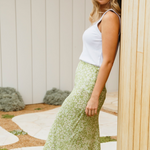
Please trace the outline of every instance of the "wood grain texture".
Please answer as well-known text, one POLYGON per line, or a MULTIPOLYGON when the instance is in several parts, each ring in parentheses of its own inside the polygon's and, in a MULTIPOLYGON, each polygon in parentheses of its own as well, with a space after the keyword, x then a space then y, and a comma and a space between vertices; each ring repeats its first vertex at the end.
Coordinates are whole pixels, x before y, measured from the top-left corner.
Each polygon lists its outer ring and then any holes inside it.
POLYGON ((150 39, 149 41, 150 31, 149 27, 150 25, 150 2, 147 0, 141 1, 143 0, 135 0, 131 1, 127 0, 122 0, 122 20, 121 43, 120 59, 119 78, 119 86, 118 119, 117 147, 117 150, 149 150, 150 148, 150 115, 150 64, 150 50, 149 52, 150 46, 150 39))

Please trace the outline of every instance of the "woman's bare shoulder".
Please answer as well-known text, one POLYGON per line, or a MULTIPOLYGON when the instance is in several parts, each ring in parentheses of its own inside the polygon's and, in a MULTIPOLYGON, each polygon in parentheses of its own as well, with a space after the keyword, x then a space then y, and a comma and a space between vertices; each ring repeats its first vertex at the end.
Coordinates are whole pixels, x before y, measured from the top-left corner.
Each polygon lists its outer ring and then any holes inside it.
POLYGON ((102 26, 102 30, 106 30, 110 32, 109 33, 112 31, 116 31, 116 33, 119 33, 120 24, 119 19, 119 17, 115 12, 109 11, 103 16, 102 26))
POLYGON ((112 11, 108 11, 103 17, 103 22, 110 23, 114 23, 118 24, 119 22, 119 17, 116 13, 112 11))

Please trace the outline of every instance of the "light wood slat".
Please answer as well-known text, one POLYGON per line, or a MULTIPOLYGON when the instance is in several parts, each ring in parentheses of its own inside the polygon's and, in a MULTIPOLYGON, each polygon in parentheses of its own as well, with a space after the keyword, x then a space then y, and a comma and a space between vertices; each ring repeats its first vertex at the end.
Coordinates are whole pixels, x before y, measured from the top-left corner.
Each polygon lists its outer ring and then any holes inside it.
POLYGON ((132 1, 126 0, 128 1, 123 1, 122 6, 123 17, 122 22, 121 47, 119 75, 119 94, 118 117, 117 150, 150 150, 150 137, 149 139, 150 133, 150 93, 150 66, 147 64, 150 64, 150 50, 149 52, 150 46, 149 42, 150 30, 149 28, 150 24, 150 4, 147 0, 141 1, 143 0, 136 0, 132 1))
POLYGON ((131 97, 130 95, 131 100, 130 107, 130 121, 132 121, 132 124, 129 124, 133 126, 132 127, 129 133, 130 133, 129 142, 129 149, 133 150, 134 146, 134 142, 133 144, 134 138, 134 133, 135 135, 134 128, 135 122, 134 118, 135 114, 135 101, 136 97, 135 99, 136 83, 136 74, 137 76, 136 68, 136 64, 138 60, 136 52, 137 48, 137 44, 138 32, 137 33, 138 27, 138 5, 139 7, 138 2, 137 0, 134 0, 133 7, 133 12, 132 12, 133 17, 132 34, 131 32, 132 36, 132 46, 131 50, 132 52, 131 57, 132 55, 131 69, 132 73, 131 74, 131 87, 130 85, 131 93, 131 97))
POLYGON ((149 107, 149 101, 150 81, 150 65, 147 64, 150 64, 150 50, 148 48, 148 41, 149 37, 148 30, 149 32, 149 27, 148 25, 150 21, 148 20, 150 19, 148 15, 150 15, 150 11, 146 4, 145 12, 144 17, 145 15, 144 25, 145 23, 144 30, 144 34, 145 36, 143 37, 144 41, 143 46, 144 44, 143 53, 143 73, 142 82, 143 80, 142 87, 142 92, 141 109, 141 118, 140 135, 140 150, 149 150, 147 149, 148 141, 148 129, 149 107))
POLYGON ((25 0, 27 1, 21 0, 16 0, 16 11, 17 21, 16 19, 17 27, 17 44, 18 66, 18 89, 22 96, 25 102, 25 104, 31 104, 32 102, 32 67, 31 48, 31 17, 30 4, 30 0, 25 0))
MULTIPOLYGON (((143 69, 142 71, 143 63, 143 57, 138 57, 143 55, 142 54, 142 53, 137 52, 137 66, 136 70, 137 68, 136 75, 136 83, 135 100, 135 115, 134 132, 134 150, 140 150, 140 133, 141 117, 141 106, 140 108, 141 102, 141 96, 142 92, 141 94, 142 78, 142 73, 143 69)), ((140 51, 141 48, 143 48, 143 39, 141 42, 140 40, 142 35, 144 31, 143 28, 141 31, 141 26, 139 22, 138 25, 139 23, 138 30, 138 36, 137 47, 137 51, 140 51), (139 32, 140 30, 140 34, 139 32)), ((139 9, 135 10, 139 12, 138 16, 139 15, 138 17, 140 21, 141 19, 141 17, 140 12, 144 10, 141 9, 143 9, 143 5, 140 4, 142 3, 138 3, 139 7, 139 9)))
POLYGON ((139 0, 139 17, 138 22, 139 20, 138 25, 138 47, 137 51, 142 52, 143 52, 143 48, 144 38, 144 34, 143 30, 144 28, 145 14, 145 1, 147 0, 139 0))
MULTIPOLYGON (((130 58, 131 57, 130 54, 130 40, 129 42, 130 36, 130 31, 129 27, 130 23, 126 21, 122 24, 125 24, 124 29, 125 30, 124 35, 125 39, 124 40, 125 43, 123 49, 124 47, 124 51, 127 51, 124 54, 123 60, 124 66, 124 74, 125 78, 122 80, 124 80, 124 84, 123 86, 124 90, 124 94, 123 99, 125 99, 127 100, 124 100, 123 107, 122 106, 123 114, 122 124, 123 130, 122 141, 124 144, 121 149, 123 150, 127 150, 128 148, 128 140, 129 130, 128 132, 129 126, 129 113, 125 113, 128 112, 129 112, 129 102, 130 94, 129 96, 130 90, 130 61, 131 61, 130 58)), ((130 9, 129 11, 130 4, 129 0, 126 0, 125 6, 126 10, 124 16, 122 16, 126 19, 124 20, 131 20, 129 19, 129 15, 130 9)))
MULTIPOLYGON (((149 40, 147 42, 148 46, 147 44, 148 56, 148 60, 149 58, 148 62, 149 64, 146 65, 149 65, 150 64, 149 62, 150 60, 150 37, 149 39, 150 35, 150 27, 149 29, 150 25, 150 8, 149 10, 150 6, 150 1, 148 0, 147 1, 146 6, 147 14, 147 18, 146 18, 148 22, 147 23, 146 29, 148 30, 146 30, 147 34, 147 38, 148 36, 147 40, 149 40)), ((149 114, 148 119, 149 117, 148 128, 148 132, 147 130, 148 134, 148 140, 147 138, 148 142, 148 145, 147 143, 148 149, 146 150, 150 150, 150 104, 149 105, 149 114)), ((149 101, 149 104, 150 102, 150 80, 148 84, 149 84, 149 88, 148 86, 149 90, 149 93, 147 101, 149 101)), ((148 71, 148 75, 150 75, 150 68, 148 71)))
POLYGON ((134 120, 135 118, 134 129, 134 150, 141 150, 139 149, 140 147, 140 132, 141 116, 141 96, 142 92, 141 94, 142 86, 142 79, 143 63, 143 53, 137 52, 137 58, 136 73, 136 83, 135 87, 136 85, 135 94, 135 116, 134 120))
POLYGON ((129 106, 129 130, 128 145, 128 149, 133 150, 134 127, 134 115, 135 115, 134 111, 135 107, 134 109, 135 90, 135 86, 136 82, 135 80, 136 74, 136 60, 137 38, 137 26, 138 18, 137 20, 138 15, 137 11, 136 11, 138 7, 136 0, 132 0, 134 1, 129 1, 130 3, 130 11, 128 15, 130 19, 126 22, 129 22, 130 24, 129 29, 130 27, 129 33, 130 37, 129 41, 131 41, 130 50, 131 54, 130 71, 130 88, 129 86, 130 91, 129 106), (133 17, 130 17, 131 16, 133 17))
POLYGON ((127 144, 122 145, 124 144, 122 143, 127 143, 126 139, 125 138, 128 134, 128 126, 127 122, 124 121, 128 118, 127 113, 126 114, 125 116, 125 111, 126 113, 128 108, 127 107, 128 103, 127 101, 123 101, 126 96, 127 96, 125 92, 126 92, 126 86, 125 88, 126 84, 126 79, 127 73, 126 71, 127 63, 126 59, 127 57, 129 62, 129 59, 127 55, 128 55, 128 51, 126 42, 127 40, 126 38, 128 33, 126 27, 127 29, 127 22, 125 21, 128 16, 127 10, 128 6, 128 1, 123 1, 123 7, 124 5, 122 16, 123 19, 122 20, 123 29, 122 31, 122 35, 121 37, 123 42, 125 42, 121 44, 121 56, 120 61, 121 59, 121 64, 123 64, 123 65, 120 69, 121 74, 119 75, 121 75, 120 79, 121 77, 121 81, 120 85, 121 84, 120 88, 123 90, 119 91, 119 101, 122 102, 120 110, 121 113, 119 130, 123 132, 119 135, 118 139, 121 138, 119 142, 118 140, 119 145, 118 145, 117 149, 119 149, 123 150, 127 148, 127 144))
MULTIPOLYGON (((124 81, 122 80, 124 77, 123 68, 122 66, 124 53, 123 49, 124 43, 123 44, 124 39, 123 32, 124 34, 123 28, 124 30, 124 15, 125 7, 122 7, 121 12, 121 36, 120 51, 119 66, 119 80, 118 95, 118 116, 117 125, 118 123, 117 128, 117 150, 120 150, 122 147, 122 132, 121 134, 122 128, 122 120, 123 116, 122 109, 123 101, 122 103, 123 96, 123 92, 120 90, 123 89, 123 85, 124 81)), ((124 6, 125 1, 122 1, 122 6, 124 6)))

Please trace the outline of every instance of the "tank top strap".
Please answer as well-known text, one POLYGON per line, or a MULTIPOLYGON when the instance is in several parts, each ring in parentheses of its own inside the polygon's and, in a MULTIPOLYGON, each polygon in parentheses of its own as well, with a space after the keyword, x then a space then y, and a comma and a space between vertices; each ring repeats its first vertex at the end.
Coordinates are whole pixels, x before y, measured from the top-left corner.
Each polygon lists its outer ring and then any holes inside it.
POLYGON ((102 19, 105 14, 110 10, 111 10, 115 13, 118 15, 119 19, 120 25, 120 30, 119 34, 120 36, 121 28, 121 19, 119 15, 118 14, 119 13, 116 13, 114 9, 110 8, 112 9, 109 9, 103 13, 103 14, 100 18, 96 23, 97 26, 98 24, 102 19))

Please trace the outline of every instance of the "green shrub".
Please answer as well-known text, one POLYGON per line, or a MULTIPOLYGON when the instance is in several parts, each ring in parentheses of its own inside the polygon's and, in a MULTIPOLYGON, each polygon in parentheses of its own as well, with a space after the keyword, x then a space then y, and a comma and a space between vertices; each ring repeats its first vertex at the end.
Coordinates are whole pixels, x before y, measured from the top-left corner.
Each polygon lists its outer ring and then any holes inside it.
POLYGON ((25 105, 23 100, 19 92, 17 92, 14 88, 6 87, 0 87, 0 111, 6 111, 4 112, 12 111, 16 111, 24 109, 25 105))
POLYGON ((69 91, 63 91, 59 89, 55 88, 50 89, 52 90, 47 91, 45 96, 43 100, 44 103, 52 105, 62 105, 63 101, 68 97, 71 92, 69 91))

